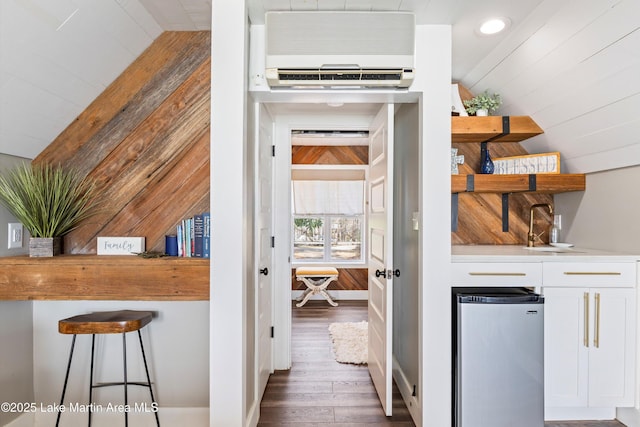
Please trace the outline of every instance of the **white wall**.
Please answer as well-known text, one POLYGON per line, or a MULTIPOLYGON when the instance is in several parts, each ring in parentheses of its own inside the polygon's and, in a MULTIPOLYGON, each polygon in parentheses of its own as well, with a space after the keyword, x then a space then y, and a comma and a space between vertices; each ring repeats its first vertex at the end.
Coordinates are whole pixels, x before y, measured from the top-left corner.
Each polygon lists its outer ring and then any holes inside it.
POLYGON ((253 247, 247 247, 249 228, 253 222, 247 207, 247 181, 253 177, 246 172, 247 158, 246 121, 247 101, 247 17, 245 1, 213 0, 212 5, 212 61, 211 158, 211 196, 212 242, 210 288, 211 318, 210 351, 210 422, 211 426, 239 427, 245 425, 247 409, 246 392, 246 357, 247 331, 246 294, 249 283, 247 259, 253 252, 253 247))
POLYGON ((411 405, 407 405, 410 412, 414 413, 414 418, 419 418, 419 400, 412 396, 413 388, 420 384, 419 348, 420 341, 419 280, 420 233, 413 226, 413 213, 419 213, 420 190, 419 125, 419 105, 415 104, 401 104, 395 113, 394 133, 394 173, 393 182, 394 186, 393 211, 394 215, 393 232, 393 269, 400 269, 400 276, 393 279, 393 338, 394 378, 405 400, 411 401, 411 405))
POLYGON ((451 260, 450 247, 451 243, 450 222, 450 164, 451 130, 450 126, 451 26, 416 26, 416 70, 420 70, 411 90, 421 91, 420 108, 421 125, 420 132, 421 192, 420 203, 420 315, 421 383, 418 388, 419 398, 422 403, 422 425, 426 427, 450 426, 451 422, 451 345, 450 272, 451 260))
MULTIPOLYGON (((133 301, 33 301, 33 349, 35 402, 48 404, 59 400, 62 389, 72 336, 58 333, 58 321, 67 317, 94 311, 104 311, 128 309, 154 311, 156 315, 151 323, 141 330, 151 377, 154 384, 154 393, 161 410, 165 407, 206 407, 209 403, 209 354, 208 301, 185 302, 133 301)), ((118 334, 96 336, 96 382, 122 381, 122 336, 118 334)), ((89 368, 91 335, 78 335, 65 402, 87 403, 88 399, 89 368)), ((136 333, 129 333, 127 341, 128 369, 129 380, 145 380, 145 375, 136 333)), ((98 404, 122 403, 122 387, 98 389, 94 395, 98 404)), ((148 389, 134 387, 129 390, 130 401, 149 402, 148 389)))
MULTIPOLYGON (((0 301, 0 402, 33 402, 33 342, 31 338, 32 328, 32 303, 28 301, 0 301)), ((27 250, 26 245, 21 249, 7 249, 7 241, 8 237, 7 224, 11 222, 19 222, 4 207, 0 205, 0 256, 7 256, 25 254, 27 250)), ((15 165, 28 160, 0 154, 0 174, 15 165)), ((0 425, 3 425, 19 415, 0 411, 0 425)), ((23 238, 27 238, 28 234, 26 232, 23 238)))
POLYGON ((554 197, 556 212, 562 214, 562 222, 561 239, 575 244, 582 247, 588 247, 640 255, 640 221, 638 221, 638 212, 640 212, 640 190, 637 185, 640 180, 640 166, 587 174, 586 179, 586 191, 582 192, 558 194, 554 197))
POLYGON ((258 243, 255 233, 256 220, 255 215, 255 201, 257 197, 256 193, 255 176, 257 172, 255 168, 255 152, 257 143, 255 128, 255 104, 249 100, 246 104, 247 142, 245 157, 245 169, 247 173, 244 184, 246 189, 245 217, 247 222, 246 229, 246 255, 245 264, 247 285, 245 299, 246 324, 245 347, 246 356, 245 361, 245 398, 246 402, 245 415, 247 419, 258 416, 260 403, 256 388, 257 365, 256 328, 257 307, 256 302, 257 295, 256 288, 256 280, 257 274, 255 270, 256 258, 254 247, 258 243))

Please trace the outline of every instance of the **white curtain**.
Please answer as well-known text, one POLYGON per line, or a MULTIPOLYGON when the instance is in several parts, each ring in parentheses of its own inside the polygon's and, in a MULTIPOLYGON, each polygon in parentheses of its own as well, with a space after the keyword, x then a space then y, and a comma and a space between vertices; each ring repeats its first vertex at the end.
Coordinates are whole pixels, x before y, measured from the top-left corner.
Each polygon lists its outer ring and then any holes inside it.
POLYGON ((333 215, 362 215, 364 212, 364 181, 336 181, 314 180, 298 180, 292 181, 293 203, 293 213, 299 215, 324 215, 328 214, 333 215))

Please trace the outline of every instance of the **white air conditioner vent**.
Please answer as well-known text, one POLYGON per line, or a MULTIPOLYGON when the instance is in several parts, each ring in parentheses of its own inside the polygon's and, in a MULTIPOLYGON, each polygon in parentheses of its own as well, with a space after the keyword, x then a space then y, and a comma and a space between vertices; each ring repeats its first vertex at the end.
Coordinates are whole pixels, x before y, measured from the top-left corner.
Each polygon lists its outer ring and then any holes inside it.
POLYGON ((414 15, 410 13, 390 12, 267 12, 266 17, 266 77, 270 87, 289 87, 370 88, 379 87, 408 88, 413 79, 415 23, 414 15))

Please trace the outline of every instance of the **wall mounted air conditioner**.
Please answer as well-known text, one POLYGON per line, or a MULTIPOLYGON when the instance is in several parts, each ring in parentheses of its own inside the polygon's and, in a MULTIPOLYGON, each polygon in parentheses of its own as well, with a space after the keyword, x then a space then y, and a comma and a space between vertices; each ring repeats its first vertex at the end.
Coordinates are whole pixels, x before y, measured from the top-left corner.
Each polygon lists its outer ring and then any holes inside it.
POLYGON ((315 11, 311 12, 269 12, 265 14, 266 46, 266 78, 270 87, 307 88, 408 88, 413 80, 414 70, 415 20, 413 13, 395 12, 334 12, 315 11))

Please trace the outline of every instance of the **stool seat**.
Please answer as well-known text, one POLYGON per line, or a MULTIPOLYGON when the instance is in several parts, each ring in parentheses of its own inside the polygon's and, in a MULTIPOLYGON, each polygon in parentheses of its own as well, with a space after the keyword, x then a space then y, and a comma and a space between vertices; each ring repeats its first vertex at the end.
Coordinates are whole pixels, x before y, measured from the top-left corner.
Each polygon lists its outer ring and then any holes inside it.
POLYGON ((122 310, 120 311, 98 312, 79 315, 60 320, 58 326, 60 334, 110 334, 132 332, 140 329, 152 321, 152 312, 146 311, 122 310))
POLYGON ((296 275, 298 276, 315 277, 319 277, 338 276, 339 273, 337 269, 332 267, 297 267, 296 270, 296 275))

